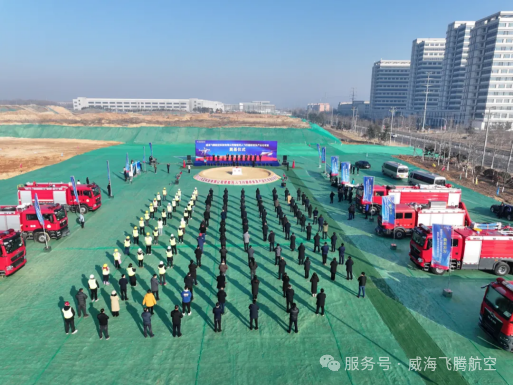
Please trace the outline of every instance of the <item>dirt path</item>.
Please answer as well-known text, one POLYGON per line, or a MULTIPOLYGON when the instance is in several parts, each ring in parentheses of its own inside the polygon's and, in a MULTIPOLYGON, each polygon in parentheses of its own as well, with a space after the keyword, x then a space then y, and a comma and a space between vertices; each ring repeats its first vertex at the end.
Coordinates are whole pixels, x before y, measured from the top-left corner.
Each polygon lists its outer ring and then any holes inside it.
POLYGON ((108 141, 83 140, 65 139, 32 139, 5 137, 0 137, 0 179, 6 179, 34 170, 58 163, 77 155, 82 154, 97 149, 120 144, 120 142, 108 141))

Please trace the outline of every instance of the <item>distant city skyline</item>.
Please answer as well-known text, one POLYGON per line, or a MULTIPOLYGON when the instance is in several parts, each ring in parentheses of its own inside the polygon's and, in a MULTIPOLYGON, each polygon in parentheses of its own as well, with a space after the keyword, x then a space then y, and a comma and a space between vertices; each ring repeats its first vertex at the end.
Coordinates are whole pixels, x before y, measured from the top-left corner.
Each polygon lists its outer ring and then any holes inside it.
POLYGON ((444 38, 449 24, 458 20, 477 20, 501 10, 512 10, 512 1, 433 1, 421 3, 401 0, 392 2, 374 1, 351 4, 335 1, 320 2, 314 8, 311 2, 297 1, 246 3, 219 2, 213 7, 211 2, 197 1, 194 5, 161 1, 146 3, 132 1, 107 3, 98 1, 84 3, 56 2, 21 1, 0 3, 0 24, 2 63, 0 74, 0 99, 39 99, 68 102, 79 96, 110 98, 199 98, 230 103, 258 100, 269 100, 279 108, 305 108, 308 103, 328 102, 335 108, 338 102, 350 101, 351 88, 356 89, 356 100, 369 100, 372 66, 379 60, 410 60, 412 40, 419 38, 444 38))

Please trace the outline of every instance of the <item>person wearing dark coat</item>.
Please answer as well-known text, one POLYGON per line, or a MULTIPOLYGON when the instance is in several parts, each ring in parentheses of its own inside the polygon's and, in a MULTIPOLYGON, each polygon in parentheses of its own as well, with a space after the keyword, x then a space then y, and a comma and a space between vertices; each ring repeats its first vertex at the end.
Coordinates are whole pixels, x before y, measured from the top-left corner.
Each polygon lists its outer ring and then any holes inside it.
POLYGON ((290 279, 286 272, 285 272, 282 278, 282 284, 283 296, 285 299, 286 295, 286 291, 289 286, 290 279))
POLYGON ((345 263, 347 275, 347 280, 353 280, 353 261, 351 257, 350 255, 345 263))
POLYGON ((225 246, 221 246, 223 247, 219 250, 220 254, 220 262, 225 262, 226 264, 226 259, 228 251, 225 246))
POLYGON ((330 194, 330 203, 333 204, 333 199, 335 195, 336 194, 332 191, 330 194))
POLYGON ((128 300, 127 293, 127 289, 128 281, 126 278, 125 274, 122 274, 122 275, 118 283, 120 288, 120 297, 122 301, 124 300, 128 300))
POLYGON ((183 316, 182 312, 179 310, 179 306, 175 304, 175 307, 173 311, 172 310, 170 314, 172 321, 172 333, 173 337, 178 336, 176 337, 181 337, 182 335, 180 328, 181 324, 181 320, 183 316))
POLYGON ((224 314, 226 300, 227 294, 224 289, 225 288, 220 288, 217 294, 218 302, 219 303, 221 308, 222 308, 222 314, 224 314))
POLYGON ((286 312, 290 313, 290 306, 292 306, 294 298, 294 290, 293 290, 291 285, 288 285, 288 287, 285 292, 286 302, 286 312))
POLYGON ((272 251, 274 251, 275 245, 275 233, 272 231, 271 230, 268 236, 268 241, 270 246, 269 249, 270 253, 272 251))
POLYGON ((295 251, 295 247, 296 249, 295 243, 296 237, 294 233, 292 233, 290 237, 290 247, 291 251, 295 251))
POLYGON ((295 333, 298 333, 298 318, 299 310, 296 305, 294 302, 290 311, 289 328, 288 333, 291 333, 292 326, 294 323, 295 329, 295 333))
POLYGON ((247 254, 248 260, 248 264, 250 264, 250 262, 254 255, 254 250, 252 246, 251 245, 248 247, 247 254))
POLYGON ((298 259, 299 265, 303 265, 304 264, 305 256, 305 247, 302 242, 299 246, 298 249, 298 259))
POLYGON ((316 301, 316 310, 315 315, 319 314, 319 310, 321 309, 321 316, 324 316, 324 309, 325 305, 326 295, 324 292, 324 289, 322 288, 317 296, 316 301))
POLYGON ((319 253, 321 251, 320 246, 320 238, 319 231, 314 237, 314 252, 316 252, 316 249, 319 253))
POLYGON ((308 208, 308 218, 311 219, 313 214, 313 212, 312 205, 309 205, 308 208))
POLYGON ((278 243, 277 245, 274 251, 275 251, 275 265, 278 265, 280 261, 281 253, 282 249, 278 243))
POLYGON ((255 299, 254 298, 253 302, 249 306, 250 330, 253 330, 253 324, 255 321, 255 330, 258 330, 258 315, 259 307, 255 299))
POLYGON ((225 233, 221 233, 220 238, 220 243, 222 247, 222 249, 225 248, 226 250, 226 237, 225 233))
POLYGON ((334 232, 332 236, 331 237, 331 252, 335 252, 336 248, 337 236, 335 232, 334 232))
POLYGON ((257 276, 254 276, 254 277, 251 282, 251 288, 252 292, 253 300, 257 300, 259 289, 259 287, 260 281, 259 281, 257 276))
POLYGON ((195 255, 198 268, 199 267, 201 267, 201 264, 202 250, 199 245, 195 250, 195 255))
POLYGON ((333 259, 330 264, 331 280, 334 281, 335 281, 337 270, 338 263, 337 262, 336 258, 333 258, 333 259))
POLYGON ((324 220, 323 215, 320 215, 318 219, 318 231, 322 231, 323 229, 324 220))
POLYGON ((306 229, 306 218, 304 214, 302 214, 300 218, 300 221, 301 231, 305 231, 306 229))
POLYGON ((357 298, 360 298, 361 292, 363 299, 365 296, 365 287, 367 278, 365 274, 365 272, 362 272, 360 276, 358 277, 359 287, 357 298))
POLYGON ((251 279, 256 275, 256 270, 258 267, 258 265, 254 258, 252 257, 249 264, 251 279))
POLYGON ((190 263, 188 266, 189 271, 193 279, 194 284, 197 285, 198 285, 197 278, 197 266, 192 259, 191 261, 190 259, 190 263))
POLYGON ((190 272, 185 276, 184 280, 185 288, 186 286, 191 293, 191 302, 194 298, 193 290, 194 280, 190 272))
POLYGON ((344 264, 344 261, 345 247, 344 243, 342 243, 338 250, 339 254, 339 264, 344 264))
POLYGON ((285 269, 287 264, 283 257, 282 256, 278 264, 278 279, 281 279, 284 273, 285 273, 285 269))
POLYGON ((285 239, 288 240, 290 238, 290 234, 291 224, 288 222, 286 222, 284 226, 285 230, 285 239))
POLYGON ((317 274, 315 273, 314 272, 310 280, 311 284, 311 292, 313 297, 316 297, 317 293, 317 287, 319 280, 319 278, 317 274))
POLYGON ((328 254, 329 250, 329 246, 328 245, 326 241, 321 249, 322 257, 322 261, 323 265, 326 265, 327 261, 328 254))
POLYGON ((319 212, 317 208, 318 207, 316 207, 313 212, 313 223, 317 223, 318 221, 318 216, 319 212))
MULTIPOLYGON (((89 297, 84 293, 82 288, 80 288, 75 297, 76 297, 78 305, 77 307, 78 315, 79 319, 83 313, 84 318, 90 317, 87 313, 86 306, 86 301, 89 297)), ((125 286, 125 291, 126 289, 126 284, 125 286)))
POLYGON ((263 241, 265 242, 267 240, 268 230, 268 226, 266 222, 262 224, 264 225, 262 227, 263 237, 263 241))
POLYGON ((306 236, 307 236, 306 240, 309 241, 311 240, 312 227, 313 226, 309 223, 306 228, 306 236))
POLYGON ((307 279, 309 278, 310 268, 311 262, 309 257, 308 256, 305 260, 304 265, 305 279, 307 279))
POLYGON ((220 274, 216 279, 217 281, 217 289, 225 288, 226 282, 226 277, 224 275, 220 274))
POLYGON ((219 303, 216 303, 216 305, 213 309, 214 319, 214 331, 216 332, 220 332, 222 331, 221 326, 221 322, 223 311, 219 303))

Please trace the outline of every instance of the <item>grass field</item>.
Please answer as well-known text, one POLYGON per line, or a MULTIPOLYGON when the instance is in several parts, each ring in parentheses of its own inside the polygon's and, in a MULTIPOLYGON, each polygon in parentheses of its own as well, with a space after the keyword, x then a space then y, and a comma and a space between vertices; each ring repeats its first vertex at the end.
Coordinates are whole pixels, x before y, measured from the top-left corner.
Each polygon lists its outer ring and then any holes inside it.
MULTIPOLYGON (((40 244, 28 243, 28 264, 14 275, 0 282, 0 327, 4 330, 3 347, 0 351, 0 380, 7 384, 106 384, 228 383, 233 384, 281 383, 286 384, 332 383, 343 384, 512 384, 512 355, 496 347, 477 325, 484 285, 495 279, 492 274, 476 271, 459 271, 452 274, 450 284, 455 294, 451 300, 440 295, 449 279, 421 272, 408 259, 408 240, 398 241, 398 250, 390 251, 391 240, 374 235, 375 223, 366 222, 359 213, 355 221, 347 221, 347 203, 329 203, 330 184, 320 175, 316 147, 291 143, 282 146, 279 141, 279 155, 289 155, 296 165, 295 169, 273 171, 289 175, 288 189, 302 188, 328 220, 329 225, 347 245, 347 252, 355 259, 354 274, 364 271, 369 275, 366 299, 357 299, 357 282, 344 280, 345 272, 340 269, 335 282, 330 281, 329 267, 321 265, 321 254, 312 252, 312 242, 307 247, 307 254, 313 262, 311 272, 317 272, 327 295, 326 317, 315 316, 315 299, 310 296, 310 282, 304 279, 303 268, 297 264, 297 252, 291 252, 273 212, 271 190, 276 187, 283 202, 283 191, 277 182, 260 186, 269 218, 268 223, 282 245, 300 313, 298 334, 287 334, 288 318, 273 255, 262 238, 254 187, 246 188, 251 240, 259 266, 257 273, 261 281, 259 298, 260 314, 258 331, 249 331, 248 306, 252 300, 247 256, 243 249, 239 205, 240 187, 228 186, 230 199, 227 224, 228 254, 227 314, 223 317, 223 333, 213 333, 212 311, 216 298, 216 279, 220 244, 217 238, 224 186, 212 186, 195 181, 192 174, 184 174, 179 186, 186 199, 197 186, 200 196, 173 270, 167 272, 168 285, 162 290, 153 320, 154 339, 145 339, 142 334, 141 302, 159 262, 164 259, 170 233, 176 234, 180 215, 170 220, 152 256, 145 257, 145 269, 137 269, 138 287, 128 293, 130 300, 121 304, 120 318, 110 318, 109 329, 111 340, 98 339, 96 315, 102 307, 110 317, 110 291, 118 289, 118 279, 129 263, 136 263, 134 245, 129 258, 123 260, 121 272, 114 270, 112 255, 114 248, 122 249, 122 243, 157 192, 166 187, 173 196, 178 187, 170 183, 182 164, 182 158, 193 153, 194 144, 154 145, 154 155, 162 162, 157 173, 149 172, 136 178, 133 184, 125 184, 121 175, 126 153, 135 160, 142 157, 142 145, 128 144, 93 151, 52 166, 0 182, 1 204, 16 204, 16 186, 27 181, 68 181, 71 174, 83 181, 88 177, 103 188, 103 205, 99 211, 87 214, 85 230, 81 230, 74 214, 70 213, 71 235, 52 244, 52 252, 44 253, 40 244), (207 192, 211 186, 215 189, 212 216, 191 314, 182 321, 183 338, 171 337, 170 311, 179 300, 189 260, 194 258, 193 251, 207 192), (75 294, 80 287, 87 287, 87 277, 94 273, 101 282, 100 270, 105 262, 113 269, 110 286, 101 286, 100 301, 87 306, 93 317, 76 321, 77 335, 65 335, 61 309, 65 300, 75 304, 75 294), (447 370, 445 362, 441 357, 482 359, 482 370, 447 370), (436 359, 437 368, 418 371, 409 370, 409 360, 420 356, 422 370, 427 357, 436 359), (106 159, 111 163, 114 199, 106 198, 106 159), (342 365, 338 372, 320 366, 320 357, 330 355, 342 365), (486 371, 483 359, 495 358, 494 370, 486 371), (171 174, 164 173, 167 161, 172 164, 171 174)), ((354 177, 359 183, 365 175, 375 176, 375 183, 394 183, 379 172, 380 165, 394 154, 413 152, 408 148, 328 145, 327 156, 339 155, 341 161, 369 160, 373 168, 354 177)), ((492 222, 488 207, 495 201, 466 189, 462 194, 474 221, 492 222)), ((298 244, 305 241, 305 235, 293 221, 298 244)))

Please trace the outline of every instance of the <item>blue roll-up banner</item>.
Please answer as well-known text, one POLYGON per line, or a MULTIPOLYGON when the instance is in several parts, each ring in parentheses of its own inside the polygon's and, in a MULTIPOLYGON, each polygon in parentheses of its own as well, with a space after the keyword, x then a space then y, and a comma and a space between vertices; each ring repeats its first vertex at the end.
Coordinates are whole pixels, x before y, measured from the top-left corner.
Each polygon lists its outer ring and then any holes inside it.
POLYGON ((109 161, 107 161, 107 173, 108 181, 111 182, 110 174, 110 170, 109 161))
POLYGON ((125 165, 127 172, 128 172, 130 168, 128 153, 126 153, 126 167, 125 165))
POLYGON ((341 165, 342 178, 342 182, 347 183, 351 182, 350 181, 350 170, 351 164, 348 162, 342 162, 341 165))
POLYGON ((448 270, 450 265, 451 252, 451 248, 452 226, 448 225, 432 224, 432 231, 433 237, 432 256, 431 267, 448 270))
POLYGON ((151 153, 152 158, 153 156, 153 149, 152 144, 150 141, 149 145, 151 153))
POLYGON ((71 176, 71 181, 75 197, 77 205, 78 204, 80 204, 77 191, 76 184, 74 176, 71 176))
POLYGON ((320 146, 321 145, 317 144, 318 156, 319 157, 321 157, 321 153, 320 146))
POLYGON ((382 222, 390 224, 394 226, 395 224, 395 208, 394 197, 390 196, 384 196, 382 199, 382 222))
POLYGON ((321 161, 322 163, 326 163, 326 147, 322 147, 321 152, 321 161))
POLYGON ((41 213, 40 206, 38 198, 37 193, 35 194, 34 205, 35 209, 38 220, 42 227, 45 228, 44 221, 44 220, 41 213))
POLYGON ((363 179, 364 186, 363 203, 372 203, 373 189, 374 181, 374 177, 366 176, 363 179))
POLYGON ((331 159, 331 176, 338 176, 339 174, 339 157, 337 156, 332 156, 331 159))

